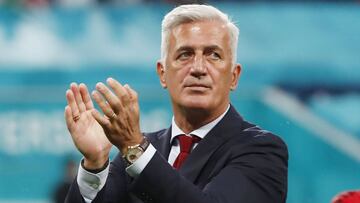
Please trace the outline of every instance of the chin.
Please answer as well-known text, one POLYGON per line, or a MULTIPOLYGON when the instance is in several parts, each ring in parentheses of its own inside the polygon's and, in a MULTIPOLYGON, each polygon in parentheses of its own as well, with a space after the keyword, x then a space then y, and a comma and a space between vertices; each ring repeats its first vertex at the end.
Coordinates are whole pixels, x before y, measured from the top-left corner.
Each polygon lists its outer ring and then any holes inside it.
POLYGON ((189 101, 184 101, 182 106, 186 108, 193 109, 200 109, 204 110, 211 109, 211 104, 209 103, 210 99, 206 98, 195 98, 191 99, 187 100, 189 101))

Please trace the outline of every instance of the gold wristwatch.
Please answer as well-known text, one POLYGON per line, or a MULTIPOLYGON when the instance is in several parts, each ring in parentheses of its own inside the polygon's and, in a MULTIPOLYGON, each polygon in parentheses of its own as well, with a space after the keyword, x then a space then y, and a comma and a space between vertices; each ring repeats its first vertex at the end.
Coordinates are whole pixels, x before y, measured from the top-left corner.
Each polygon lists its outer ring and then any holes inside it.
POLYGON ((144 137, 141 143, 136 145, 130 146, 127 147, 127 151, 123 156, 123 157, 127 163, 127 166, 129 166, 135 162, 145 151, 149 145, 150 144, 148 140, 144 137))

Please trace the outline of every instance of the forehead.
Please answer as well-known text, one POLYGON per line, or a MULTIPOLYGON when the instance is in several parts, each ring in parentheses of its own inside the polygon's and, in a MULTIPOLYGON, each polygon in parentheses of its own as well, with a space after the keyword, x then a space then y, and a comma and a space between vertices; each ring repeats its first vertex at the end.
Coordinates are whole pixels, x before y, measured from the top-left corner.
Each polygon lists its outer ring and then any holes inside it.
POLYGON ((228 49, 230 44, 229 30, 226 24, 222 22, 218 21, 202 21, 198 22, 194 22, 181 24, 174 28, 171 32, 169 40, 170 50, 171 52, 171 49, 175 50, 179 48, 184 46, 197 47, 211 46, 215 45, 223 49, 228 49))

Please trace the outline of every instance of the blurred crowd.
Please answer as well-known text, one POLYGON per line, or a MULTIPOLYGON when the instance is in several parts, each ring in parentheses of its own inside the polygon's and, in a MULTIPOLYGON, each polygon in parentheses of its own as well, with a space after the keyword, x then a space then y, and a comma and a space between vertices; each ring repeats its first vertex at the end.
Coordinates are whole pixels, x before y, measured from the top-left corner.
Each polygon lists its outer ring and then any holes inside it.
POLYGON ((101 5, 124 5, 144 3, 161 3, 180 4, 201 3, 205 3, 209 1, 203 0, 0 0, 0 6, 19 7, 35 7, 58 6, 78 6, 101 5))
POLYGON ((337 2, 341 3, 348 2, 356 2, 360 3, 360 0, 299 0, 295 1, 291 0, 259 0, 0 0, 0 6, 21 7, 43 7, 56 5, 54 6, 77 6, 100 5, 124 5, 144 3, 166 3, 179 5, 180 4, 202 3, 225 2, 270 2, 268 3, 275 2, 310 2, 308 3, 315 2, 337 2))

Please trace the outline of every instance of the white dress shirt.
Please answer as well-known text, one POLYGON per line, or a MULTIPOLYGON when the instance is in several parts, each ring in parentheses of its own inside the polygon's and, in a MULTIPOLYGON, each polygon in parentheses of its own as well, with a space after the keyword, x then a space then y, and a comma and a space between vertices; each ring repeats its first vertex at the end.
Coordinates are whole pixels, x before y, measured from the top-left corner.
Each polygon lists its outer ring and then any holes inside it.
MULTIPOLYGON (((81 195, 83 196, 86 203, 90 203, 96 196, 98 192, 102 189, 106 182, 107 177, 109 172, 109 165, 102 171, 96 174, 86 171, 80 164, 78 172, 77 181, 81 195)), ((228 107, 224 113, 211 122, 187 134, 182 131, 175 122, 174 116, 172 119, 171 136, 170 143, 173 143, 170 152, 168 159, 168 163, 172 165, 180 152, 180 147, 177 139, 175 139, 176 136, 184 134, 188 136, 195 135, 203 139, 208 133, 225 115, 229 111, 230 105, 228 107)), ((154 155, 156 150, 151 143, 143 154, 131 165, 126 168, 126 172, 131 176, 135 178, 138 176, 150 161, 154 155)), ((193 149, 197 146, 197 142, 193 147, 193 149)))

